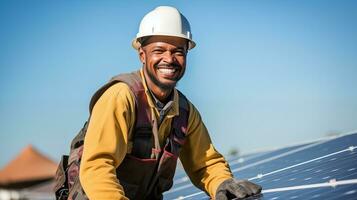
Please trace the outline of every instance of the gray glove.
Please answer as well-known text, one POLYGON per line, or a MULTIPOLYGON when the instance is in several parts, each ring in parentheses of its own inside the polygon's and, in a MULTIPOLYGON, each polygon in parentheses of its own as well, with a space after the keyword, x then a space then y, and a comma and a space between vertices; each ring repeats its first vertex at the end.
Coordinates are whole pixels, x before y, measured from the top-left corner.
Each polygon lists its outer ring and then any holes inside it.
POLYGON ((237 198, 240 199, 258 194, 262 191, 262 187, 246 180, 242 180, 228 179, 221 183, 218 187, 216 193, 216 200, 225 200, 237 198))

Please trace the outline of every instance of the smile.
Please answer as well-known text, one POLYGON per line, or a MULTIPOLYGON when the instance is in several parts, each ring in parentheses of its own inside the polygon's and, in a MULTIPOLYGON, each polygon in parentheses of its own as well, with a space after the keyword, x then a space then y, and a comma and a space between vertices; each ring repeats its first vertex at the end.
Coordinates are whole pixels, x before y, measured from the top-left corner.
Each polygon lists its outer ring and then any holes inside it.
POLYGON ((158 71, 163 74, 168 75, 172 75, 178 70, 171 68, 158 68, 158 71))

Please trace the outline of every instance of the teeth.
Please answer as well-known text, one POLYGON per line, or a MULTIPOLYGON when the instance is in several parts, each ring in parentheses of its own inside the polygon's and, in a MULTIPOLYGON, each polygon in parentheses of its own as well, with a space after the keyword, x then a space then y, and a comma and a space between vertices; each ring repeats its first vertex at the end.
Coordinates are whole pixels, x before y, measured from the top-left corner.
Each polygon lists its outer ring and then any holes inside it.
POLYGON ((159 69, 158 69, 160 73, 167 74, 172 74, 177 70, 173 69, 161 68, 159 69))

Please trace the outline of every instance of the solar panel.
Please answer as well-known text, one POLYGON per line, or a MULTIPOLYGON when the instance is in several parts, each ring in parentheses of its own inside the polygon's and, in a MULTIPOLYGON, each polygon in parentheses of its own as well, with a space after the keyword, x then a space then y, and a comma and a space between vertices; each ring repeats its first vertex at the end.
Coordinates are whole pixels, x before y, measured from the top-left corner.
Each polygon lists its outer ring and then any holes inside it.
MULTIPOLYGON (((247 179, 260 185, 263 187, 262 195, 257 197, 252 197, 248 199, 267 200, 265 199, 275 200, 280 199, 284 200, 291 199, 357 199, 357 132, 332 139, 328 139, 280 149, 273 151, 235 158, 228 161, 235 177, 241 179, 247 179)), ((174 185, 172 189, 164 194, 164 199, 210 199, 206 194, 193 186, 185 174, 180 170, 177 176, 175 176, 174 185)))

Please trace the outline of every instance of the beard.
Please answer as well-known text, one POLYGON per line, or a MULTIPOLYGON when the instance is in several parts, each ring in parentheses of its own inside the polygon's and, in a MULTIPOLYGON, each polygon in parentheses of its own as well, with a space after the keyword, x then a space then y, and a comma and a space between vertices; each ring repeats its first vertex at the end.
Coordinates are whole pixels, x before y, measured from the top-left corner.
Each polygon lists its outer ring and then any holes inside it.
MULTIPOLYGON (((182 74, 174 79, 171 80, 174 82, 170 83, 164 83, 159 80, 154 74, 152 71, 148 70, 148 67, 146 66, 144 66, 144 69, 149 78, 155 85, 164 90, 170 90, 176 87, 178 81, 183 77, 184 72, 184 70, 182 74)), ((154 65, 154 70, 157 70, 158 64, 154 65)), ((180 67, 182 71, 182 67, 178 66, 179 69, 180 67)))

